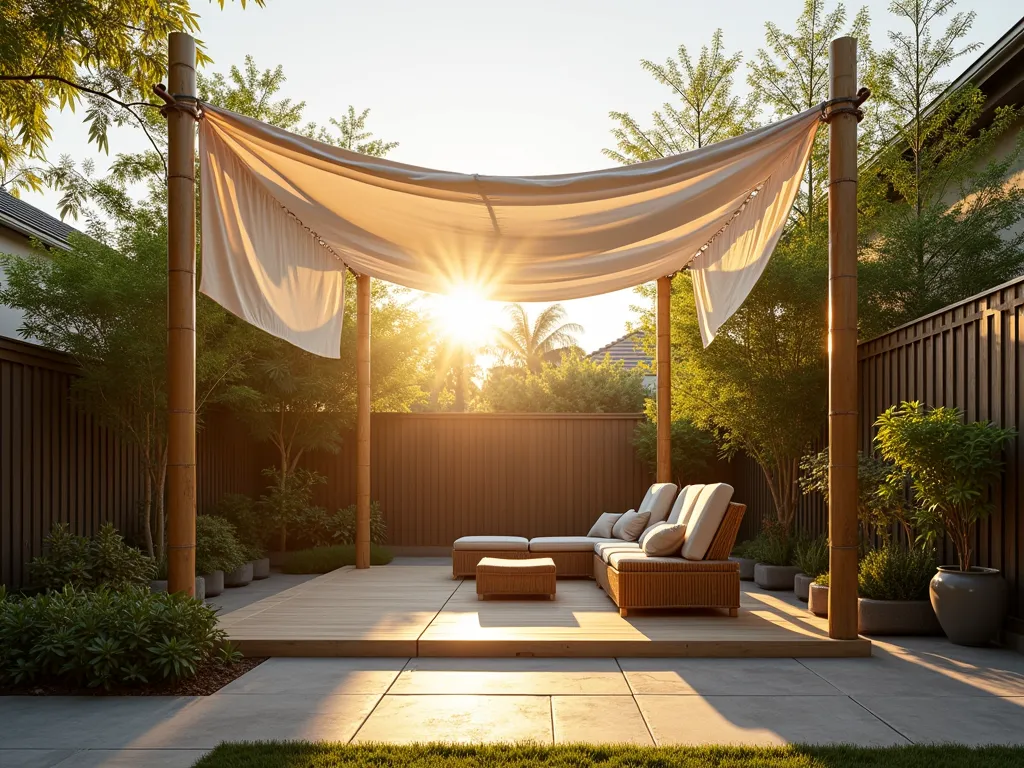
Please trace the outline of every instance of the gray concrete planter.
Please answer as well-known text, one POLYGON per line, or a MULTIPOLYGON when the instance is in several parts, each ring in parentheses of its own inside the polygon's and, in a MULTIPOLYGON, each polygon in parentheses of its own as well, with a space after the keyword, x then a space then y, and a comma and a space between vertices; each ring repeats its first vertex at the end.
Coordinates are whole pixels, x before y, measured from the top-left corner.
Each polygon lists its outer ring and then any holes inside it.
POLYGON ((968 572, 961 571, 955 566, 940 566, 930 583, 930 601, 943 631, 953 643, 964 645, 985 645, 995 639, 1001 629, 1007 609, 1007 584, 997 569, 973 567, 968 572))
POLYGON ((780 566, 757 563, 754 572, 754 582, 761 588, 767 590, 794 590, 794 578, 801 570, 796 566, 780 566))
POLYGON ((794 577, 794 584, 793 586, 796 597, 803 602, 808 602, 809 598, 809 589, 815 578, 805 573, 797 573, 794 577))
POLYGON ((215 597, 221 594, 224 590, 224 572, 220 570, 216 570, 211 573, 202 575, 206 582, 206 597, 215 597))
MULTIPOLYGON (((194 592, 194 596, 200 600, 205 600, 205 579, 201 576, 195 577, 194 592)), ((150 582, 151 592, 155 593, 168 592, 168 580, 154 580, 150 582)))
POLYGON ((858 598, 858 630, 860 634, 869 635, 941 635, 942 631, 929 600, 913 601, 879 600, 858 598))
POLYGON ((828 601, 829 587, 812 583, 809 590, 809 596, 808 607, 811 612, 817 616, 822 617, 827 617, 828 613, 828 601))
POLYGON ((268 557, 257 560, 252 563, 253 569, 253 580, 259 580, 269 578, 271 566, 270 558, 268 557))
POLYGON ((234 588, 247 586, 253 579, 253 565, 251 562, 245 564, 234 570, 224 574, 224 586, 230 588, 234 588))
POLYGON ((740 579, 744 581, 754 581, 754 571, 756 563, 755 559, 742 557, 729 557, 730 561, 739 563, 739 569, 740 579))

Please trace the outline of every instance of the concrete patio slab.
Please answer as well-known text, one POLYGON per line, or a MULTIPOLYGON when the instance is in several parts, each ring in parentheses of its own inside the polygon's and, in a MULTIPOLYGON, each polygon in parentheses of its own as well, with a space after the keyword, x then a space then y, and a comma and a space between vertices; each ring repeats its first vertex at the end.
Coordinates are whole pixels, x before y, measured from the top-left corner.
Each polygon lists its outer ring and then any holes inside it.
POLYGON ((908 743, 898 733, 848 697, 836 696, 707 696, 652 695, 635 697, 657 745, 699 745, 706 744, 761 745, 848 743, 864 746, 883 746, 908 743))
POLYGON ((919 696, 926 690, 932 696, 949 696, 958 697, 1004 695, 1024 696, 1024 666, 1009 651, 985 650, 971 663, 961 660, 965 655, 962 650, 946 641, 940 647, 937 643, 935 652, 923 652, 897 646, 877 647, 870 659, 800 659, 801 663, 846 694, 853 696, 919 696))
POLYGON ((0 698, 0 749, 44 749, 48 750, 101 748, 118 749, 130 747, 137 740, 146 736, 157 724, 169 721, 198 698, 188 697, 45 697, 12 696, 0 698))
POLYGON ((208 750, 171 749, 161 750, 148 750, 128 749, 126 750, 86 750, 75 753, 63 761, 56 764, 54 768, 191 768, 208 750))
MULTIPOLYGON (((138 749, 162 749, 173 748, 211 749, 223 741, 284 740, 308 739, 312 740, 349 741, 381 698, 377 695, 309 695, 288 693, 269 696, 237 695, 213 695, 192 702, 169 718, 154 721, 151 730, 126 745, 138 749)), ((107 725, 108 730, 118 728, 116 721, 107 725)))
POLYGON ((1024 745, 1024 698, 977 697, 924 697, 880 696, 876 697, 856 697, 859 703, 915 743, 958 743, 970 745, 1024 745))
POLYGON ((71 755, 75 754, 75 750, 25 749, 0 749, 0 766, 7 768, 52 768, 71 755))
POLYGON ((624 658, 619 661, 633 694, 684 694, 752 696, 773 695, 842 695, 840 691, 794 659, 648 659, 624 658))
POLYGON ((465 743, 524 742, 552 743, 551 707, 549 696, 388 695, 384 697, 356 735, 355 742, 384 741, 394 743, 437 741, 465 743))
POLYGON ((551 701, 554 743, 631 744, 651 747, 654 742, 634 698, 630 696, 553 696, 551 701))
POLYGON ((385 694, 409 660, 402 658, 271 658, 218 691, 218 695, 273 694, 300 694, 317 697, 336 694, 385 694))
POLYGON ((458 694, 591 695, 607 694, 630 695, 630 690, 615 659, 532 659, 522 658, 482 659, 412 658, 390 690, 390 694, 458 694))

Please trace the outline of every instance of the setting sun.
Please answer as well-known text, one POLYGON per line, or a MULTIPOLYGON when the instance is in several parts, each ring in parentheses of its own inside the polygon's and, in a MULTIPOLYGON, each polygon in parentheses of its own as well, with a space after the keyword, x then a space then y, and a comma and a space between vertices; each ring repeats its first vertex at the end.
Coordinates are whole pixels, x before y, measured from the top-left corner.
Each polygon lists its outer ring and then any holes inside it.
POLYGON ((471 286, 459 286, 454 288, 447 294, 430 296, 429 310, 437 331, 447 339, 474 348, 482 347, 493 338, 495 325, 500 319, 501 307, 500 303, 487 300, 479 290, 471 286))

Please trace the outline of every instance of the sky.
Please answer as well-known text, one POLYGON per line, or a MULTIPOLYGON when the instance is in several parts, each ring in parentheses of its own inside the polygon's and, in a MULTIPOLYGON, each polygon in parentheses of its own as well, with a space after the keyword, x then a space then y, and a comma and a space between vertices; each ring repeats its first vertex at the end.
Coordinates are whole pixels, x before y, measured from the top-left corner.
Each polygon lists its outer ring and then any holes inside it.
MULTIPOLYGON (((305 119, 325 123, 351 105, 371 109, 369 126, 376 136, 400 144, 388 157, 407 163, 451 171, 504 175, 554 174, 598 169, 612 164, 601 152, 611 145, 609 110, 626 111, 642 119, 665 102, 669 92, 640 68, 640 59, 666 60, 683 44, 695 57, 717 28, 723 28, 726 52, 741 52, 746 62, 763 44, 765 21, 789 28, 802 8, 802 0, 699 0, 429 0, 378 0, 360 4, 338 0, 267 0, 265 8, 228 2, 222 12, 216 2, 192 1, 201 18, 200 38, 214 61, 208 72, 225 71, 251 53, 260 69, 282 65, 288 80, 281 95, 306 101, 305 119)), ((624 334, 639 298, 631 290, 564 302, 570 320, 584 326, 580 346, 591 352, 624 334)), ((978 14, 969 39, 988 47, 1021 18, 1020 0, 961 0, 957 9, 978 14)), ((78 159, 93 157, 100 172, 110 160, 88 144, 81 112, 53 115, 54 139, 48 151, 50 160, 67 153, 78 159)), ((461 299, 460 310, 479 330, 502 321, 502 304, 461 299)), ((874 45, 881 45, 893 21, 887 12, 888 0, 846 3, 850 16, 863 5, 870 10, 874 45)), ((147 146, 139 131, 125 128, 111 134, 112 151, 134 151, 147 146)), ((26 194, 24 199, 55 215, 58 194, 26 194)), ((443 327, 459 326, 435 298, 420 302, 426 309, 449 319, 443 327)), ((952 80, 982 51, 960 59, 947 75, 952 80)), ((739 77, 736 89, 746 92, 744 77, 739 77)), ((527 306, 531 317, 544 305, 527 306)))

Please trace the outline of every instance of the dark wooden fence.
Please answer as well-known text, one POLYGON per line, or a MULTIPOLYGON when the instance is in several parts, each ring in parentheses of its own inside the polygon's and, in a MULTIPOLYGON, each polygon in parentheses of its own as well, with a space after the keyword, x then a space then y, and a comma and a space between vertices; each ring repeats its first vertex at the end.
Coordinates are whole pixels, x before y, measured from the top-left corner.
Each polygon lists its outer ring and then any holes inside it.
MULTIPOLYGON (((1024 304, 1024 277, 905 325, 859 345, 860 449, 870 451, 876 417, 888 407, 905 400, 918 400, 930 406, 956 406, 971 420, 987 420, 1022 431, 1021 404, 1024 399, 1024 382, 1020 375, 1024 362, 1024 340, 1021 336, 1021 308, 1024 304)), ((1024 631, 1024 585, 1020 582, 1024 561, 1024 517, 1019 482, 1024 466, 1021 434, 1006 451, 1007 466, 1000 484, 993 491, 994 514, 977 527, 975 546, 978 564, 1001 569, 1010 584, 1010 621, 1016 631, 1024 631)), ((736 459, 737 496, 749 502, 743 535, 753 535, 763 515, 772 513, 771 499, 760 471, 751 459, 744 457, 736 459)), ((825 532, 827 515, 819 497, 804 497, 797 519, 806 531, 825 532)), ((942 554, 945 561, 955 561, 955 553, 947 541, 942 554)))
POLYGON ((17 586, 25 579, 28 561, 41 552, 43 538, 54 522, 67 522, 75 532, 92 533, 103 522, 109 520, 130 536, 135 532, 143 483, 137 453, 73 404, 69 396, 76 367, 66 356, 52 353, 32 345, 0 338, 0 583, 17 586))

